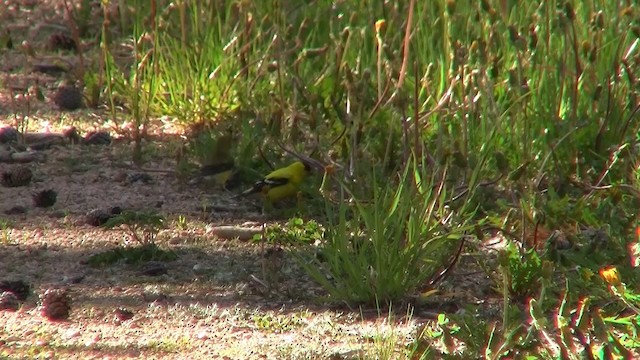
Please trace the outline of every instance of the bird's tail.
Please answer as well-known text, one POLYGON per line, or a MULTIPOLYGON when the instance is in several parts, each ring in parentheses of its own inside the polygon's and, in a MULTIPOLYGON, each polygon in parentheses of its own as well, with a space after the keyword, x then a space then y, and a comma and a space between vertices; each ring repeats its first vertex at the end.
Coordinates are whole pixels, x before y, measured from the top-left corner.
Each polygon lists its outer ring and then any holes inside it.
POLYGON ((262 192, 262 186, 260 183, 256 183, 250 188, 244 191, 243 192, 233 196, 232 199, 235 199, 248 196, 257 193, 262 192))

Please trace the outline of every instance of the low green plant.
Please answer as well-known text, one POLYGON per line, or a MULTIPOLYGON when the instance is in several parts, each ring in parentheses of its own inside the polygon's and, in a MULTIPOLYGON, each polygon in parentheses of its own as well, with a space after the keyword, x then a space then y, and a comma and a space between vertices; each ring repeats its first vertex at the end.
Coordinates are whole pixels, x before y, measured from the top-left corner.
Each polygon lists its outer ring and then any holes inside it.
POLYGON ((131 239, 142 245, 154 244, 158 233, 161 229, 165 227, 165 218, 154 211, 142 212, 127 210, 118 215, 111 218, 102 226, 109 229, 122 226, 131 239))
POLYGON ((4 218, 0 218, 0 229, 5 230, 11 227, 12 226, 12 222, 8 219, 4 218))
POLYGON ((536 293, 540 288, 543 277, 543 262, 534 248, 523 250, 514 243, 511 240, 500 254, 499 259, 499 263, 504 276, 505 290, 509 295, 518 299, 523 299, 536 293))
POLYGON ((177 256, 173 251, 160 249, 156 244, 146 244, 145 245, 135 246, 119 246, 109 250, 95 254, 89 257, 88 262, 89 265, 96 267, 111 265, 119 262, 123 262, 127 264, 138 264, 150 261, 172 261, 178 258, 177 256))
POLYGON ((623 358, 633 358, 630 348, 639 346, 637 340, 626 341, 630 339, 637 339, 638 325, 640 315, 637 311, 630 315, 615 314, 607 316, 600 306, 590 304, 595 300, 588 296, 576 300, 569 296, 569 286, 562 297, 560 304, 553 313, 556 319, 549 319, 548 314, 537 299, 532 299, 529 303, 530 332, 538 337, 541 353, 549 358, 582 359, 586 353, 587 358, 601 359, 614 357, 623 358))
POLYGON ((11 243, 11 237, 10 232, 9 230, 12 225, 10 221, 9 220, 4 218, 0 218, 0 243, 4 244, 8 244, 11 243))
POLYGON ((176 228, 180 230, 186 230, 188 227, 188 222, 186 217, 182 215, 179 215, 175 223, 176 228))
POLYGON ((265 230, 264 235, 258 234, 254 235, 254 240, 259 241, 266 241, 267 243, 278 244, 312 244, 322 238, 324 230, 320 224, 314 220, 306 220, 296 217, 288 220, 286 224, 282 225, 278 224, 269 225, 265 230))
MULTIPOLYGON (((481 314, 481 309, 469 307, 464 313, 448 316, 440 313, 437 323, 421 327, 410 347, 413 359, 433 358, 434 352, 437 358, 456 355, 456 358, 475 358, 496 359, 509 358, 576 359, 633 358, 635 349, 639 349, 638 334, 640 319, 640 297, 622 281, 616 267, 606 267, 601 270, 600 274, 604 282, 595 277, 591 278, 592 288, 601 289, 605 284, 613 296, 619 299, 620 303, 611 302, 608 296, 584 294, 582 287, 575 288, 573 277, 565 278, 565 289, 561 292, 549 291, 556 287, 552 282, 543 280, 539 286, 540 290, 538 294, 528 299, 525 308, 504 303, 503 311, 511 314, 500 324, 481 314)), ((595 290, 593 294, 603 294, 595 290)))
POLYGON ((303 325, 302 319, 297 314, 283 315, 279 315, 271 313, 261 313, 259 314, 255 314, 251 316, 251 320, 254 326, 261 330, 266 330, 276 332, 283 332, 290 331, 303 325))

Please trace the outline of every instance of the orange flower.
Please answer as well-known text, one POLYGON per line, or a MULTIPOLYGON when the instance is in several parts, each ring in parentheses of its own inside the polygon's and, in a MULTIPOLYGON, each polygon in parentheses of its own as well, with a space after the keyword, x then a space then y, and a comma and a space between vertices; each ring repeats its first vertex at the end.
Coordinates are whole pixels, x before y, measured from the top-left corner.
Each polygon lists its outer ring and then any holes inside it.
POLYGON ((375 26, 375 30, 377 34, 380 34, 386 23, 386 21, 382 19, 383 20, 380 20, 376 21, 375 26))
POLYGON ((619 274, 617 268, 614 266, 607 266, 609 267, 602 268, 600 271, 600 275, 603 279, 607 283, 612 286, 617 286, 621 284, 621 282, 619 274))
POLYGON ((325 166, 324 170, 327 175, 330 175, 334 173, 335 171, 335 166, 332 164, 330 164, 325 166))

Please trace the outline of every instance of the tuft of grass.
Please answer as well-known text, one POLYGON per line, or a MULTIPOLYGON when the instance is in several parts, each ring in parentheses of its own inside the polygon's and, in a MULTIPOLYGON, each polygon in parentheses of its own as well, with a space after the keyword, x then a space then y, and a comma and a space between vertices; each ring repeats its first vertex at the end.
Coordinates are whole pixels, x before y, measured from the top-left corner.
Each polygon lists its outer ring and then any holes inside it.
POLYGON ((253 326, 258 329, 278 333, 291 331, 304 325, 303 319, 294 314, 276 315, 268 311, 267 313, 255 314, 251 316, 251 321, 253 322, 253 326))
POLYGON ((154 244, 145 244, 145 245, 129 247, 121 246, 116 247, 107 251, 95 254, 89 257, 88 264, 95 267, 100 267, 114 264, 119 262, 123 262, 127 264, 138 264, 150 261, 172 261, 177 259, 177 255, 172 251, 164 250, 159 248, 154 244))
POLYGON ((102 226, 105 228, 110 229, 122 226, 131 239, 143 246, 148 245, 153 245, 160 230, 165 227, 165 218, 154 211, 135 211, 127 210, 116 216, 110 217, 108 221, 102 226))
POLYGON ((299 257, 302 265, 312 278, 324 287, 335 301, 345 301, 351 304, 365 304, 388 306, 422 288, 431 286, 437 282, 445 268, 449 267, 463 243, 463 235, 469 228, 465 221, 465 212, 450 213, 446 206, 447 190, 435 181, 435 176, 427 174, 423 165, 415 161, 406 167, 402 176, 397 180, 395 189, 381 185, 373 174, 372 198, 365 198, 350 191, 346 184, 341 186, 352 196, 353 206, 340 201, 335 212, 328 204, 328 223, 320 249, 320 256, 311 258, 299 257))
POLYGON ((316 220, 309 220, 305 221, 304 219, 295 217, 297 218, 291 218, 283 225, 276 224, 268 226, 265 230, 264 234, 258 234, 254 236, 254 241, 266 241, 267 243, 278 244, 286 244, 297 245, 312 244, 319 240, 323 237, 324 229, 316 220))

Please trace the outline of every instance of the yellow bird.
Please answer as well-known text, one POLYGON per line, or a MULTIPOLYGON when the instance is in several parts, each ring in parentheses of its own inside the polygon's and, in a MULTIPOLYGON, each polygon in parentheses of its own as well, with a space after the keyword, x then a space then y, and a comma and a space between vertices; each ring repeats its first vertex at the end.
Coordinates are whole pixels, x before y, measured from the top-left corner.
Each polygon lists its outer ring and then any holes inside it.
MULTIPOLYGON (((229 134, 224 134, 217 139, 213 145, 211 145, 211 150, 201 155, 203 164, 199 170, 199 174, 189 184, 195 184, 203 181, 209 184, 225 187, 229 186, 229 181, 235 170, 235 165, 230 153, 233 143, 233 137, 229 134)), ((202 148, 207 150, 207 143, 203 142, 202 148)))
POLYGON ((208 183, 214 184, 225 187, 229 184, 229 180, 230 180, 235 170, 235 166, 233 161, 229 162, 212 165, 205 165, 201 167, 198 175, 208 183))
POLYGON ((256 183, 249 189, 248 189, 235 197, 245 196, 256 193, 261 193, 269 203, 277 202, 283 199, 297 196, 299 186, 312 168, 301 161, 296 161, 288 166, 275 170, 256 183))

